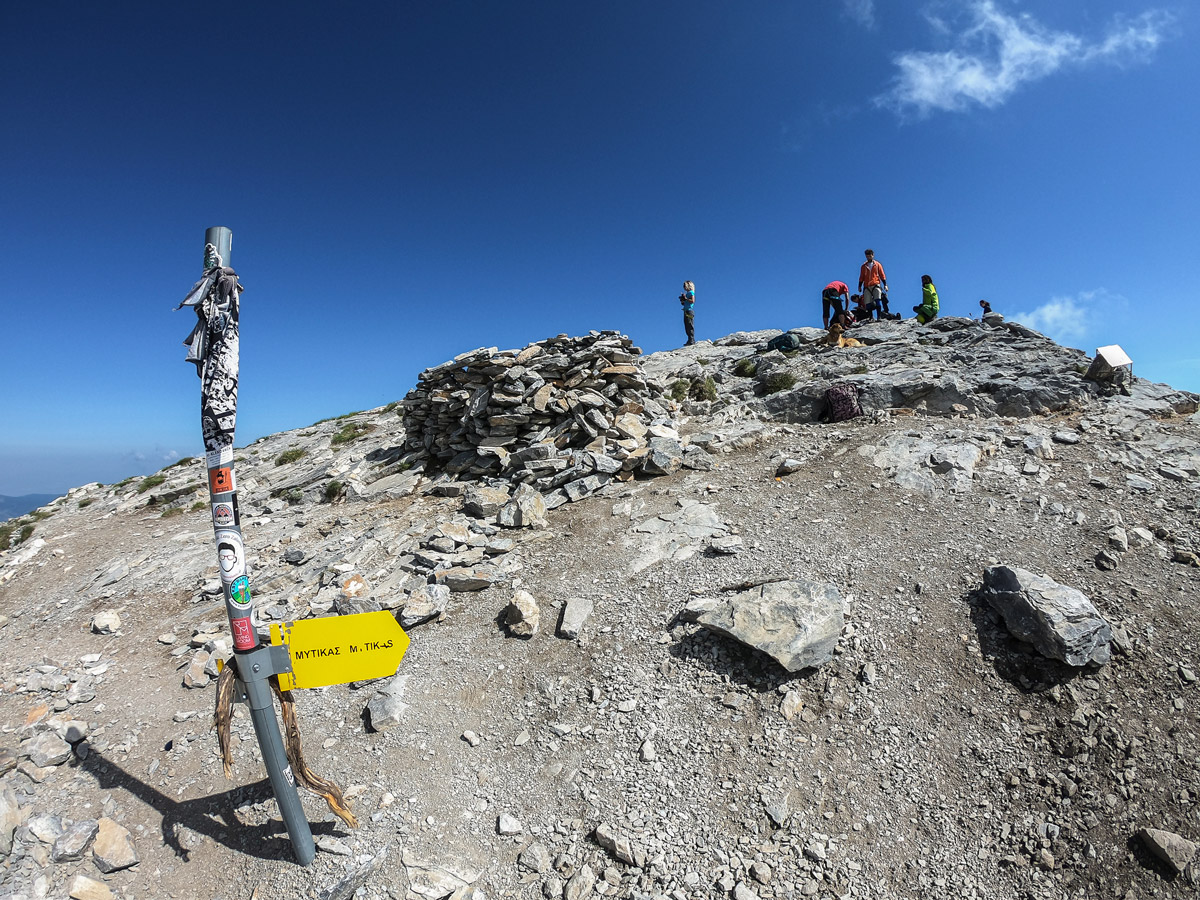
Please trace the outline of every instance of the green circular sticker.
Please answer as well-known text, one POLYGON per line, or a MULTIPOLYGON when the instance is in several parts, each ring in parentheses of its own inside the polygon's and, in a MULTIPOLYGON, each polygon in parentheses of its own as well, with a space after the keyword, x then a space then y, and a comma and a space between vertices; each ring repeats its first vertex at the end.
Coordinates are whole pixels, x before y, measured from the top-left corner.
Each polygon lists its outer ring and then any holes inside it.
POLYGON ((230 586, 230 595, 233 602, 239 606, 245 606, 249 604, 251 600, 248 577, 242 576, 234 580, 230 586))

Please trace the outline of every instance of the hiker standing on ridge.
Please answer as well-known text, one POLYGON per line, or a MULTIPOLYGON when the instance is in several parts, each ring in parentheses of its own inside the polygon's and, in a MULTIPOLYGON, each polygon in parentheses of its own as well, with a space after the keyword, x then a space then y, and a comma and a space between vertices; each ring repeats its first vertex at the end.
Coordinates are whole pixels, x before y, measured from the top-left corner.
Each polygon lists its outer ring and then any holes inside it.
POLYGON ((834 309, 836 315, 841 318, 844 311, 842 300, 843 296, 848 303, 849 299, 849 288, 845 283, 838 281, 833 281, 822 290, 822 306, 823 328, 829 329, 830 309, 834 309))
POLYGON ((864 305, 869 307, 873 300, 877 319, 891 318, 888 307, 886 275, 882 266, 874 257, 873 249, 865 249, 865 260, 860 269, 858 288, 864 299, 864 305))
POLYGON ((695 345, 694 330, 694 315, 695 287, 693 281, 684 281, 683 286, 683 292, 678 296, 683 310, 684 327, 687 338, 685 346, 695 345))

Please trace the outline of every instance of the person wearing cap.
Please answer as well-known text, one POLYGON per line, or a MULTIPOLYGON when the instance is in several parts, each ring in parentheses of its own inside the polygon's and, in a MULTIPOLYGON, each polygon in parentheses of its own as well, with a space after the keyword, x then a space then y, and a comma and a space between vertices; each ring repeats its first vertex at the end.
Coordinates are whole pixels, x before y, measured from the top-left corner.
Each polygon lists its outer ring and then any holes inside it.
POLYGON ((882 266, 874 257, 873 249, 865 249, 865 261, 860 268, 859 289, 864 298, 864 303, 868 305, 874 300, 877 319, 890 318, 887 301, 887 284, 886 275, 882 266))
POLYGON ((840 318, 844 310, 842 298, 849 300, 849 288, 845 283, 838 281, 833 281, 822 290, 822 307, 823 327, 828 330, 831 307, 840 318))

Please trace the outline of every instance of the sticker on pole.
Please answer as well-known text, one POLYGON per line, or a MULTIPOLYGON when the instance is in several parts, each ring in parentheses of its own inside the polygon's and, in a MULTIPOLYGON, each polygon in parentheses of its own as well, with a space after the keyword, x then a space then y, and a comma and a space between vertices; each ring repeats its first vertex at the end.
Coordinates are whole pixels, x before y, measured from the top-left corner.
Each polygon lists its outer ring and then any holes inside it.
POLYGON ((333 616, 271 625, 271 645, 287 645, 293 672, 278 674, 280 689, 309 688, 387 677, 394 674, 409 644, 409 639, 391 612, 386 610, 345 616, 333 616))

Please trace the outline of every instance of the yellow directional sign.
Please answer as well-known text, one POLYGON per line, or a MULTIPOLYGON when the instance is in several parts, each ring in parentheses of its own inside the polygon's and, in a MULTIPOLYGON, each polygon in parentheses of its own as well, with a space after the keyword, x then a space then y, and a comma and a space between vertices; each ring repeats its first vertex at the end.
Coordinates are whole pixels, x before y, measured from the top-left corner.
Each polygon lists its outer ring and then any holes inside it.
POLYGON ((333 616, 271 625, 271 645, 287 645, 293 671, 278 675, 281 689, 310 688, 389 676, 394 674, 411 641, 391 612, 379 611, 345 616, 333 616))

